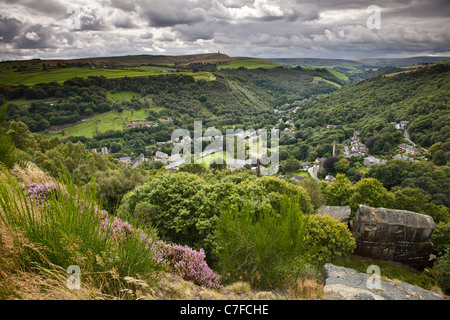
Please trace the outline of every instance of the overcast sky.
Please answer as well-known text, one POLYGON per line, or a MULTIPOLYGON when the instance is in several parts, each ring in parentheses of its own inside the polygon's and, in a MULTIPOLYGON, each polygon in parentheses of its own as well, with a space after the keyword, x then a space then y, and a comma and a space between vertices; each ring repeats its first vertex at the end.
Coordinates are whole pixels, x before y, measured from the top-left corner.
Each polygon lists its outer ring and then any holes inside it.
POLYGON ((424 55, 437 55, 450 56, 450 0, 444 0, 273 0, 35 0, 0 0, 0 60, 38 58, 71 58, 144 54, 169 55, 221 52, 230 56, 277 57, 342 58, 382 57, 402 57, 424 55), (380 29, 368 29, 367 19, 373 24, 373 12, 366 11, 371 4, 380 7, 380 29))

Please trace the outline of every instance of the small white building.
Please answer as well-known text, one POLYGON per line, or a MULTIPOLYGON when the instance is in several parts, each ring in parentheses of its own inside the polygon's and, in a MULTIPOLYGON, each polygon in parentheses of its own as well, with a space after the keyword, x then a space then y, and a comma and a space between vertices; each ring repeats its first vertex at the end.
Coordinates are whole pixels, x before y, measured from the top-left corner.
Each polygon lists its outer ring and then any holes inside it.
POLYGON ((371 156, 369 156, 363 159, 364 165, 365 167, 369 167, 374 164, 384 164, 388 161, 384 160, 371 156))
POLYGON ((168 163, 169 157, 169 155, 160 151, 157 151, 155 155, 154 160, 157 161, 161 162, 165 164, 168 163))

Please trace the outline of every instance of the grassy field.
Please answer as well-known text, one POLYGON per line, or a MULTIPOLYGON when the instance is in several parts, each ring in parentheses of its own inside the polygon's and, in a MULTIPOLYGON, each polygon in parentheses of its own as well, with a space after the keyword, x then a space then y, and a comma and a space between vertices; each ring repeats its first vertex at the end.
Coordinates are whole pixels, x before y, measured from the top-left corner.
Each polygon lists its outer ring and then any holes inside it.
MULTIPOLYGON (((105 132, 109 130, 120 130, 124 129, 126 125, 138 121, 145 121, 147 116, 146 111, 150 109, 143 109, 139 110, 124 110, 121 114, 116 111, 112 111, 86 119, 82 122, 78 124, 64 128, 58 131, 54 131, 51 127, 46 135, 49 136, 60 135, 63 130, 66 136, 82 136, 91 137, 96 134, 105 132)), ((156 108, 149 108, 155 111, 156 108)))
POLYGON ((341 88, 342 86, 338 84, 328 80, 324 79, 321 77, 319 77, 315 76, 314 79, 314 81, 319 82, 319 81, 323 81, 327 83, 331 84, 337 87, 337 88, 341 88))
POLYGON ((216 153, 215 153, 203 158, 202 161, 203 161, 203 165, 208 168, 212 162, 216 159, 220 159, 221 158, 223 159, 223 163, 226 163, 226 152, 218 152, 216 153))
POLYGON ((335 70, 329 69, 327 69, 327 70, 339 79, 347 81, 349 80, 348 76, 341 72, 335 70))
MULTIPOLYGON (((69 79, 77 77, 86 78, 90 76, 103 76, 107 78, 135 77, 163 75, 167 74, 167 70, 175 71, 175 65, 173 68, 165 66, 145 66, 141 65, 133 66, 127 66, 119 68, 115 67, 106 67, 107 63, 98 65, 95 67, 82 66, 84 67, 51 67, 43 68, 42 65, 34 61, 13 61, 0 63, 0 84, 11 85, 17 85, 21 84, 31 86, 40 83, 56 82, 61 83, 69 79)), ((249 69, 260 68, 273 68, 280 65, 275 62, 263 59, 239 57, 228 58, 229 64, 225 65, 218 65, 219 69, 235 68, 244 67, 249 69)), ((177 74, 191 75, 197 80, 212 81, 216 79, 213 73, 209 72, 199 72, 195 73, 189 72, 178 72, 177 74)))
MULTIPOLYGON (((77 77, 86 78, 90 76, 103 76, 107 78, 135 77, 148 76, 159 76, 164 75, 163 70, 167 70, 167 68, 153 67, 144 67, 124 69, 113 69, 81 67, 77 67, 63 68, 44 70, 41 68, 31 67, 19 72, 12 68, 3 66, 3 67, 0 71, 0 84, 13 85, 17 85, 21 84, 31 86, 40 83, 56 82, 61 83, 69 79, 77 77)), ((212 73, 206 72, 193 73, 181 72, 177 74, 193 75, 196 80, 212 80, 212 73)))

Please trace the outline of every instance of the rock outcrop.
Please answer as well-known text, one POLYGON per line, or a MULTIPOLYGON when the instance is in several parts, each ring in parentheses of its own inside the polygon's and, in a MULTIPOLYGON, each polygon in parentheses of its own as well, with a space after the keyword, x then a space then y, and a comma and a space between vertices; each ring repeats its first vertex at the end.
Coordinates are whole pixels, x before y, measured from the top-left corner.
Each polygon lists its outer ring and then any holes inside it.
POLYGON ((330 300, 444 300, 439 295, 414 285, 399 281, 388 280, 380 276, 379 286, 376 289, 371 286, 373 274, 363 273, 359 273, 352 269, 342 267, 338 267, 331 264, 325 264, 322 271, 322 277, 324 288, 325 299, 330 300))
POLYGON ((352 231, 356 241, 357 247, 354 254, 378 259, 394 261, 409 265, 419 270, 423 270, 426 267, 430 267, 433 261, 430 258, 433 248, 430 237, 435 227, 434 220, 429 216, 409 211, 380 208, 373 208, 368 206, 360 205, 353 221, 352 231))
POLYGON ((348 206, 327 206, 323 205, 317 210, 317 214, 330 216, 336 220, 345 223, 343 224, 348 224, 350 218, 351 212, 351 208, 348 206))

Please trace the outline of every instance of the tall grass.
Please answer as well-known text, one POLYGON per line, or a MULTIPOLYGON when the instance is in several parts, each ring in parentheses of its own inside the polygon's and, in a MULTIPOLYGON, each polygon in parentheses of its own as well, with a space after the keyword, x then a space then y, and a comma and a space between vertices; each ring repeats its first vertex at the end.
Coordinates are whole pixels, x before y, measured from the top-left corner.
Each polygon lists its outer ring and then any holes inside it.
POLYGON ((298 195, 289 198, 285 197, 278 212, 267 210, 257 213, 249 201, 240 206, 228 206, 223 209, 216 231, 218 246, 217 254, 219 259, 219 263, 223 275, 227 276, 229 280, 237 280, 241 279, 259 287, 278 287, 286 285, 291 281, 296 281, 304 265, 303 254, 305 250, 303 246, 307 217, 300 211, 298 195))
POLYGON ((95 189, 89 194, 83 193, 66 174, 62 175, 53 191, 37 196, 31 192, 3 169, 5 179, 0 179, 0 223, 11 233, 14 246, 22 246, 23 250, 19 250, 21 256, 14 258, 21 262, 21 267, 25 270, 35 270, 36 266, 43 268, 51 268, 57 266, 65 270, 73 264, 81 268, 81 279, 88 276, 90 283, 94 283, 106 294, 121 296, 124 289, 130 286, 130 277, 145 280, 150 286, 158 281, 158 272, 161 264, 154 258, 153 240, 144 238, 143 232, 131 232, 131 226, 119 219, 113 220, 108 218, 106 212, 99 210, 95 189))

